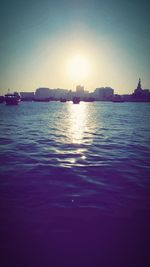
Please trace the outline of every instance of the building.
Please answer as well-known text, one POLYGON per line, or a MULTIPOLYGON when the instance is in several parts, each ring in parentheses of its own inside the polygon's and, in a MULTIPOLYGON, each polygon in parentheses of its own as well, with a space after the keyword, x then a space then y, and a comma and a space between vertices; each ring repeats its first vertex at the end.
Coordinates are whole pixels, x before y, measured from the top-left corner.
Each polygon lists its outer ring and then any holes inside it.
POLYGON ((35 100, 42 100, 40 101, 45 100, 61 100, 59 99, 64 98, 69 99, 70 95, 70 91, 66 89, 56 88, 57 89, 43 88, 38 88, 37 90, 36 88, 35 96, 35 100))
POLYGON ((78 85, 76 87, 76 96, 81 97, 85 96, 84 95, 84 86, 78 85))
POLYGON ((36 88, 35 96, 35 100, 45 100, 50 98, 50 89, 48 88, 38 88, 37 90, 36 88))
POLYGON ((141 83, 141 79, 139 77, 139 81, 136 89, 135 89, 133 94, 132 95, 132 100, 136 102, 149 102, 150 100, 150 91, 147 89, 142 89, 141 83))
POLYGON ((134 91, 134 95, 138 95, 136 96, 141 95, 143 94, 143 90, 141 86, 141 80, 139 77, 139 81, 137 87, 134 91))
POLYGON ((108 101, 112 100, 112 98, 114 94, 114 89, 113 89, 110 87, 99 87, 101 88, 96 88, 93 94, 93 95, 95 99, 95 100, 104 101, 108 101))
POLYGON ((69 95, 69 90, 65 89, 57 88, 58 89, 53 89, 49 90, 51 91, 51 96, 56 100, 61 100, 59 99, 64 98, 68 99, 69 95))
POLYGON ((22 101, 32 101, 34 98, 34 92, 20 92, 20 96, 22 101))

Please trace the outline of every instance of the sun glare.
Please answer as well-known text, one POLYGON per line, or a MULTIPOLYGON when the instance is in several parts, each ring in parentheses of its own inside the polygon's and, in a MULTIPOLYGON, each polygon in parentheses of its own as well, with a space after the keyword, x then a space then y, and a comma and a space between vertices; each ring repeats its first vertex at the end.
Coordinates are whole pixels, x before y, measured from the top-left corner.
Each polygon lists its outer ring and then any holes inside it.
POLYGON ((74 57, 69 61, 68 66, 68 71, 69 75, 74 81, 78 82, 82 82, 88 75, 90 71, 90 64, 88 60, 88 58, 87 60, 84 56, 78 55, 74 57))
POLYGON ((86 105, 83 104, 85 103, 81 103, 78 105, 69 105, 70 119, 70 125, 68 133, 68 135, 73 143, 78 143, 78 144, 82 142, 83 141, 82 139, 84 135, 84 131, 86 131, 86 126, 87 114, 86 105))

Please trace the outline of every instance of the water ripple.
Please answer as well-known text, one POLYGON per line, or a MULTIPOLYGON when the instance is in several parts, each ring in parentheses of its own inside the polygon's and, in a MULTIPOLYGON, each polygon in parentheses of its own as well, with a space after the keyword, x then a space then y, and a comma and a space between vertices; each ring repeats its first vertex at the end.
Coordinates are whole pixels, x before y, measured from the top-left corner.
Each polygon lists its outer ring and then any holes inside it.
POLYGON ((147 192, 150 188, 150 182, 149 178, 150 174, 149 160, 150 156, 150 126, 147 122, 150 112, 150 108, 149 104, 133 103, 126 103, 118 108, 112 103, 80 103, 80 105, 73 105, 69 103, 64 104, 52 102, 50 103, 22 103, 17 107, 12 107, 0 106, 1 111, 0 128, 0 141, 1 145, 0 156, 1 165, 0 169, 1 173, 1 190, 5 190, 9 186, 13 188, 15 195, 21 189, 26 199, 29 192, 34 199, 38 193, 52 206, 68 207, 72 205, 80 207, 95 207, 106 210, 114 210, 131 206, 138 210, 138 202, 148 203, 150 198, 147 192), (136 108, 140 105, 139 109, 136 108))

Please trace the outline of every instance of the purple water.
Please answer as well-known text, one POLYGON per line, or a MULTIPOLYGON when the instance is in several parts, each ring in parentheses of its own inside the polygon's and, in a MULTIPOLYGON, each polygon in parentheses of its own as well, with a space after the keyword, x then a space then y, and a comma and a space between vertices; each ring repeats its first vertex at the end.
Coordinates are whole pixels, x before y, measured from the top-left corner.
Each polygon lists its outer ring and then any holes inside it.
POLYGON ((0 190, 1 212, 2 262, 1 266, 143 266, 147 266, 148 256, 150 197, 150 108, 149 103, 116 103, 102 102, 86 103, 82 102, 78 105, 74 105, 70 102, 65 103, 55 102, 46 103, 22 102, 17 106, 10 106, 0 105, 0 141, 1 145, 0 154, 0 190))

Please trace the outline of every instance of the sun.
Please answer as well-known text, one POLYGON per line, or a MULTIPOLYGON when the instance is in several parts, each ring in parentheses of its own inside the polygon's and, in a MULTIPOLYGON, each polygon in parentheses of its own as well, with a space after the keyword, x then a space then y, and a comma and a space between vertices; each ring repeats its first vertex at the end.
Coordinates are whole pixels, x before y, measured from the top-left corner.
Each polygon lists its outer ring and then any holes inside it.
POLYGON ((89 60, 85 57, 81 55, 77 55, 73 57, 69 60, 68 65, 68 73, 71 79, 77 82, 82 82, 83 80, 87 78, 90 71, 90 65, 89 60))

